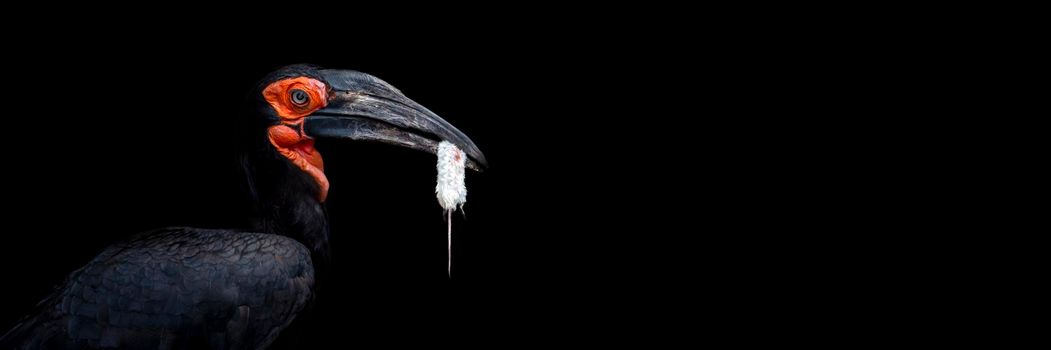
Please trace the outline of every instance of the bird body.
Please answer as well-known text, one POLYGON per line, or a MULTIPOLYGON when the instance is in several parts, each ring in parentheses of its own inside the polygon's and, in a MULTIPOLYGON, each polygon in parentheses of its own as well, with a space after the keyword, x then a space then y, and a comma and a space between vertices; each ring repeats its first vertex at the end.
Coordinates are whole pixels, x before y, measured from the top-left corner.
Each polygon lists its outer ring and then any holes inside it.
POLYGON ((291 238, 271 234, 188 228, 166 228, 143 233, 109 247, 82 268, 72 273, 62 285, 39 305, 39 312, 17 325, 4 339, 27 348, 67 348, 80 346, 104 348, 143 348, 162 349, 181 348, 252 349, 265 348, 307 305, 313 296, 314 272, 307 248, 291 238))

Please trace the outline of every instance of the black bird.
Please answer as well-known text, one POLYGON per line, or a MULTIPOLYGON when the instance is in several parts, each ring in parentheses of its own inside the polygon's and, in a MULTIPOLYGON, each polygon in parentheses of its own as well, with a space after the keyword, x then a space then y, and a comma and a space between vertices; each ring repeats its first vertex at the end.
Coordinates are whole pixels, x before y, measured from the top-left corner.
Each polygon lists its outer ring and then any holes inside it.
POLYGON ((487 164, 484 156, 468 137, 432 112, 404 96, 400 91, 376 77, 356 71, 323 69, 305 64, 285 67, 265 77, 251 96, 242 130, 246 133, 242 161, 255 210, 252 228, 242 231, 175 227, 144 232, 109 247, 83 267, 75 271, 27 317, 0 338, 0 349, 132 348, 167 349, 185 348, 238 349, 265 349, 311 303, 329 257, 329 232, 325 202, 329 186, 320 154, 314 149, 314 138, 378 141, 434 153, 440 140, 452 142, 468 154, 467 166, 478 171, 487 164))

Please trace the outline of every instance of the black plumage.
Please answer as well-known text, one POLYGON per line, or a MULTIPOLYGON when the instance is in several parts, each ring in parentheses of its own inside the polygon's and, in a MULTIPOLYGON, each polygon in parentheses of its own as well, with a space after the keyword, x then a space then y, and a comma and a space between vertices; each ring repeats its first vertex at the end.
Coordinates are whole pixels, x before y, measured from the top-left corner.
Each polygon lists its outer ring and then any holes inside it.
POLYGON ((40 304, 38 313, 24 320, 5 336, 5 345, 21 348, 70 348, 87 347, 110 348, 217 348, 248 349, 264 347, 272 342, 313 297, 314 273, 308 249, 297 241, 279 235, 190 228, 166 228, 143 233, 109 247, 85 266, 71 274, 68 279, 40 304))

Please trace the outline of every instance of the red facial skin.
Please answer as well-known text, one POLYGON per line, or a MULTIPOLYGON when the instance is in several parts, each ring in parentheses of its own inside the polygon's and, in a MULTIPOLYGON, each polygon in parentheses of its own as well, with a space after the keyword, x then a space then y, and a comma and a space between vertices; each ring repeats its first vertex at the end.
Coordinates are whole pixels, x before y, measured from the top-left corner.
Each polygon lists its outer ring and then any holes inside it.
POLYGON ((329 188, 329 183, 324 173, 324 167, 322 157, 314 148, 314 140, 303 133, 303 118, 319 109, 324 108, 327 103, 327 89, 324 83, 314 79, 305 77, 296 77, 277 81, 267 86, 263 92, 265 100, 274 108, 281 120, 281 124, 269 127, 268 132, 269 140, 278 152, 302 170, 313 177, 319 187, 319 201, 324 202, 329 188), (302 90, 310 97, 305 103, 298 105, 293 101, 292 90, 302 90))

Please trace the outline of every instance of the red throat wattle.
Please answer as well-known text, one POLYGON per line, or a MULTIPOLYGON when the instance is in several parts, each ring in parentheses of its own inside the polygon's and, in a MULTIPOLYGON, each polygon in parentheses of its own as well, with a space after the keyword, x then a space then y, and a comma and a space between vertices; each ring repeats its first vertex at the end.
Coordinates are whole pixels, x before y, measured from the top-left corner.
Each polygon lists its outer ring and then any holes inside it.
POLYGON ((277 113, 281 119, 280 124, 268 127, 268 137, 271 143, 280 154, 288 159, 296 166, 311 176, 317 184, 319 189, 318 198, 321 202, 325 201, 329 187, 329 183, 324 173, 324 168, 322 156, 314 147, 314 140, 303 132, 303 118, 317 110, 324 107, 327 103, 327 95, 326 86, 318 80, 305 77, 300 77, 276 81, 265 88, 263 92, 264 97, 277 113))
POLYGON ((319 200, 324 203, 330 183, 324 173, 323 159, 320 153, 315 150, 313 140, 302 134, 302 121, 297 125, 281 125, 271 126, 268 131, 270 142, 280 154, 287 158, 296 166, 313 177, 319 187, 319 200))

